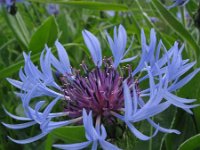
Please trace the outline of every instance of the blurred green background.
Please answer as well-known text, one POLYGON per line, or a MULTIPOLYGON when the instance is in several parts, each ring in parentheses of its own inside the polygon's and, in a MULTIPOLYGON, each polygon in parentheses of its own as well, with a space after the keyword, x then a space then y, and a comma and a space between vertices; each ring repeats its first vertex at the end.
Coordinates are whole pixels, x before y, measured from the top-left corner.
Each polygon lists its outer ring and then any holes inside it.
MULTIPOLYGON (((58 39, 65 47, 69 55, 71 63, 75 68, 79 68, 81 61, 90 56, 84 44, 81 32, 83 29, 87 29, 99 37, 103 51, 103 56, 110 56, 111 53, 105 39, 105 30, 112 34, 113 27, 121 24, 126 28, 129 38, 128 40, 129 44, 134 36, 134 43, 131 51, 131 55, 136 55, 141 53, 140 32, 143 28, 149 40, 149 33, 151 28, 156 29, 158 42, 160 38, 168 49, 173 45, 175 41, 179 41, 180 45, 185 44, 185 49, 183 53, 183 58, 188 58, 192 61, 197 61, 196 68, 200 66, 200 34, 199 29, 200 27, 198 23, 200 19, 199 1, 195 0, 191 0, 185 7, 176 7, 168 11, 164 5, 172 4, 168 1, 164 4, 158 0, 152 0, 150 3, 145 0, 111 0, 87 1, 45 0, 28 0, 23 3, 17 3, 17 14, 13 15, 9 14, 6 8, 2 6, 0 9, 0 105, 0 120, 9 123, 19 123, 6 116, 1 106, 3 105, 11 112, 18 115, 23 115, 22 107, 19 99, 14 94, 15 88, 8 83, 6 79, 8 77, 18 79, 18 71, 24 65, 23 52, 27 53, 31 50, 32 60, 38 65, 40 54, 46 43, 55 52, 54 42, 58 39), (48 14, 46 6, 50 3, 56 3, 60 5, 59 13, 55 15, 48 14)), ((158 117, 162 126, 177 129, 181 131, 181 135, 176 135, 172 134, 168 135, 161 133, 149 141, 140 141, 136 139, 129 133, 117 142, 118 146, 124 149, 147 150, 175 150, 179 148, 179 150, 196 150, 200 149, 200 107, 193 109, 194 115, 190 115, 179 109, 172 107, 158 117)), ((7 129, 0 124, 0 150, 22 149, 27 150, 51 150, 52 138, 50 134, 48 137, 33 143, 24 145, 19 145, 12 142, 6 137, 8 135, 17 139, 22 139, 36 135, 40 131, 38 126, 19 131, 7 129)), ((196 103, 200 103, 200 75, 198 74, 194 79, 180 90, 177 94, 182 97, 198 99, 196 103)), ((139 127, 145 132, 146 129, 142 123, 139 127)), ((137 60, 133 65, 137 65, 137 60)))

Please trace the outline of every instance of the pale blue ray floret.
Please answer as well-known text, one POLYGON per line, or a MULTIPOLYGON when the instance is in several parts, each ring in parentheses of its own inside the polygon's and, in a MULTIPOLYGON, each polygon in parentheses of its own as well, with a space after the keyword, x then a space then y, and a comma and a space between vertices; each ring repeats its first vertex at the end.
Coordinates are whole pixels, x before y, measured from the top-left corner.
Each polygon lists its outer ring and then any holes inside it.
POLYGON ((48 4, 46 8, 48 13, 51 15, 58 15, 60 10, 60 9, 58 4, 54 4, 50 3, 52 4, 48 4))
POLYGON ((41 130, 41 134, 35 136, 27 139, 21 140, 16 140, 10 137, 8 138, 15 142, 19 144, 24 144, 28 143, 33 142, 44 137, 45 136, 54 129, 57 128, 68 125, 81 120, 81 117, 79 118, 63 121, 57 121, 59 122, 51 121, 54 117, 55 118, 68 115, 68 113, 67 112, 63 112, 51 113, 52 109, 56 103, 60 100, 60 97, 55 98, 54 100, 50 102, 48 106, 46 106, 45 110, 42 112, 40 112, 41 107, 45 104, 45 101, 41 101, 37 102, 34 109, 30 107, 30 103, 32 92, 36 89, 32 88, 34 89, 28 93, 22 100, 23 108, 24 106, 24 111, 26 115, 26 117, 22 117, 16 116, 10 113, 4 108, 4 109, 6 113, 7 114, 14 119, 22 121, 27 121, 29 122, 18 124, 10 124, 4 123, 2 124, 8 128, 17 130, 26 128, 34 125, 37 124, 39 125, 41 130))
POLYGON ((173 0, 173 4, 172 5, 167 7, 169 9, 170 9, 177 6, 183 6, 189 2, 189 0, 173 0))
MULTIPOLYGON (((157 43, 156 45, 157 41, 155 32, 152 28, 150 36, 151 38, 149 46, 148 44, 147 44, 145 35, 143 29, 141 34, 142 48, 142 53, 141 58, 138 65, 134 71, 132 73, 133 77, 134 76, 139 72, 147 70, 152 73, 150 77, 148 73, 139 79, 139 82, 142 82, 144 80, 149 79, 152 81, 157 78, 159 78, 159 82, 164 82, 164 88, 162 91, 163 97, 167 100, 172 104, 185 110, 190 113, 192 113, 193 112, 189 109, 199 105, 186 105, 183 103, 191 103, 195 101, 195 100, 186 99, 176 96, 171 92, 175 91, 183 86, 189 82, 200 70, 200 68, 199 68, 195 70, 186 76, 185 77, 181 77, 194 66, 196 62, 194 62, 188 63, 189 59, 183 60, 182 57, 182 53, 184 46, 184 45, 179 48, 177 42, 175 42, 168 52, 160 39, 158 46, 157 43), (161 55, 161 51, 162 47, 164 49, 164 53, 165 54, 161 55)), ((150 90, 151 89, 146 89, 140 92, 143 94, 145 93, 147 94, 150 90)), ((155 85, 158 86, 159 84, 155 85)))
POLYGON ((156 135, 159 131, 167 133, 174 133, 179 134, 179 131, 172 129, 167 129, 162 127, 151 118, 166 110, 169 106, 173 105, 186 111, 192 113, 191 109, 199 105, 190 104, 196 100, 190 99, 180 98, 173 93, 191 80, 200 70, 199 68, 186 75, 184 75, 194 67, 195 62, 190 62, 182 58, 182 53, 184 46, 179 47, 177 41, 168 51, 165 47, 161 40, 157 42, 156 34, 153 28, 151 31, 149 45, 143 30, 141 32, 141 38, 142 52, 137 66, 131 72, 129 69, 129 74, 126 78, 126 74, 121 75, 118 73, 121 63, 133 61, 136 57, 125 58, 127 53, 133 49, 131 45, 126 51, 127 37, 126 31, 121 24, 118 29, 114 27, 114 35, 113 40, 106 32, 109 46, 113 55, 113 62, 109 60, 110 66, 102 58, 102 52, 99 40, 93 34, 86 30, 82 32, 85 43, 90 53, 95 66, 91 72, 88 69, 89 74, 87 78, 76 75, 70 64, 68 55, 62 44, 58 41, 54 42, 58 53, 58 59, 51 53, 51 49, 47 45, 42 52, 40 58, 40 64, 39 68, 31 61, 30 54, 24 54, 25 63, 24 68, 21 68, 19 72, 20 81, 8 78, 9 82, 21 91, 15 94, 20 97, 24 111, 25 117, 17 116, 10 113, 5 109, 6 114, 16 120, 25 121, 25 123, 15 124, 2 123, 5 127, 17 130, 26 128, 35 125, 39 125, 41 130, 40 134, 34 137, 22 140, 18 140, 8 137, 13 141, 20 144, 26 144, 37 140, 43 137, 49 133, 54 129, 71 124, 72 125, 83 122, 87 141, 82 143, 70 144, 54 144, 54 147, 62 149, 81 149, 91 145, 92 149, 96 150, 99 144, 104 150, 108 147, 111 149, 118 149, 116 146, 106 141, 109 137, 106 132, 106 123, 103 124, 102 119, 98 118, 108 119, 110 117, 114 117, 124 122, 133 134, 135 136, 141 140, 148 140, 156 135), (102 110, 110 110, 105 113, 111 115, 107 118, 103 114, 95 114, 95 108, 104 107, 103 93, 107 92, 107 85, 111 86, 115 89, 109 92, 117 95, 112 95, 110 105, 118 104, 118 92, 123 95, 121 105, 116 105, 116 110, 111 107, 102 110), (70 102, 74 101, 73 105, 80 113, 80 116, 73 117, 70 113, 79 114, 75 112, 69 112, 65 110, 55 113, 53 108, 59 104, 58 101, 70 102), (146 120, 156 130, 152 135, 148 136, 139 131, 134 124, 138 122, 146 120), (79 99, 76 101, 69 96, 76 95, 76 87, 78 87, 79 95, 83 93, 85 99, 79 99), (145 89, 138 88, 143 81, 149 84, 145 89), (66 86, 71 85, 66 88, 60 85, 57 81, 59 77, 63 77, 61 81, 66 86), (47 97, 52 100, 46 106, 43 97, 47 97), (95 90, 97 91, 96 98, 93 105, 92 100, 95 90), (83 104, 89 101, 94 108, 83 104), (60 121, 56 121, 59 116, 67 120, 60 121), (31 104, 36 99, 41 101, 37 101, 33 108, 31 104), (107 83, 107 81, 115 83, 110 85, 107 83), (55 72, 62 76, 59 76, 53 74, 55 72), (117 97, 116 102, 115 101, 114 97, 117 97), (88 93, 84 93, 87 89, 88 93), (87 95, 91 92, 91 95, 87 95))
POLYGON ((86 30, 83 30, 82 33, 85 43, 87 47, 90 52, 92 58, 96 66, 101 67, 102 63, 102 55, 100 43, 99 41, 93 34, 86 30))
POLYGON ((124 109, 124 116, 121 115, 114 112, 113 111, 113 115, 114 115, 121 120, 124 121, 131 131, 136 137, 142 140, 148 140, 157 134, 158 130, 159 131, 167 133, 174 133, 179 134, 180 132, 176 130, 172 129, 168 129, 161 127, 152 120, 149 118, 156 115, 162 112, 167 109, 170 105, 170 103, 168 102, 161 102, 163 98, 162 95, 162 93, 158 94, 156 93, 160 92, 161 85, 159 88, 153 87, 153 85, 151 85, 155 83, 150 82, 151 86, 152 87, 150 96, 148 102, 145 104, 141 97, 139 97, 136 91, 135 86, 134 84, 132 87, 132 96, 129 88, 127 84, 127 81, 124 81, 123 85, 124 93, 124 100, 125 104, 124 109), (137 130, 133 124, 143 120, 147 120, 156 130, 152 136, 147 136, 137 130))
MULTIPOLYGON (((166 6, 167 9, 169 9, 179 6, 183 6, 187 4, 190 0, 171 0, 173 4, 169 6, 166 6)), ((150 2, 152 0, 147 0, 147 2, 150 2)))
POLYGON ((122 25, 120 25, 118 29, 118 33, 117 30, 116 26, 114 29, 113 41, 112 39, 108 33, 106 32, 107 37, 110 48, 112 52, 113 58, 114 56, 114 60, 113 67, 116 68, 117 68, 120 63, 129 62, 134 60, 137 56, 134 56, 130 58, 123 59, 128 52, 131 48, 132 44, 130 46, 126 51, 127 39, 127 35, 126 31, 122 25))
POLYGON ((70 144, 54 144, 53 147, 54 147, 65 150, 77 150, 85 148, 92 144, 92 150, 96 150, 98 146, 98 144, 105 150, 119 150, 119 148, 112 144, 106 141, 105 140, 107 136, 107 134, 104 126, 98 123, 100 123, 99 121, 96 125, 96 127, 94 127, 93 122, 92 114, 91 110, 87 116, 87 114, 86 110, 83 110, 83 123, 85 130, 85 135, 88 141, 80 143, 70 144))

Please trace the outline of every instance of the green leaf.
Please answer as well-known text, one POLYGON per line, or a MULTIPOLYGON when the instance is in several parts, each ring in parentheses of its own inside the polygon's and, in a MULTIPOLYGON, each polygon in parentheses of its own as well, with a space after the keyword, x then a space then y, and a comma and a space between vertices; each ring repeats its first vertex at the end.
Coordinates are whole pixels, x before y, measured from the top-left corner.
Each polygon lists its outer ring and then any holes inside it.
POLYGON ((173 30, 181 37, 186 41, 187 41, 189 45, 193 48, 194 52, 198 55, 195 56, 200 56, 199 54, 200 54, 199 52, 200 48, 191 35, 189 31, 184 28, 184 27, 170 12, 157 0, 153 0, 152 3, 153 5, 160 15, 164 20, 167 24, 168 23, 172 30, 173 30))
POLYGON ((198 148, 200 148, 200 134, 198 134, 190 138, 184 142, 179 146, 178 150, 194 150, 198 148))
POLYGON ((51 150, 52 148, 53 141, 52 134, 48 134, 47 139, 45 141, 45 150, 51 150))
MULTIPOLYGON (((155 28, 153 29, 157 30, 156 26, 154 25, 150 19, 150 18, 146 12, 145 14, 145 12, 141 4, 140 5, 141 1, 137 0, 136 1, 135 0, 136 4, 138 7, 141 13, 142 15, 143 13, 143 19, 144 17, 145 21, 149 28, 155 28)), ((161 37, 162 40, 166 47, 170 47, 170 44, 166 38, 166 36, 164 36, 161 32, 157 32, 157 36, 158 34, 160 38, 161 37)))
POLYGON ((58 128, 52 131, 51 134, 64 141, 68 143, 74 143, 72 142, 76 143, 86 141, 85 135, 85 131, 83 126, 68 126, 64 127, 58 128))
MULTIPOLYGON (((197 99, 196 104, 200 104, 200 98, 199 100, 200 94, 200 86, 197 84, 195 84, 200 82, 200 74, 198 73, 191 81, 179 90, 178 95, 181 97, 185 97, 190 99, 195 98, 193 99, 197 99)), ((194 116, 195 120, 195 125, 198 131, 199 129, 200 131, 200 107, 197 107, 193 109, 194 116)))
POLYGON ((124 11, 128 10, 128 7, 126 5, 111 3, 98 2, 88 1, 77 1, 61 0, 29 0, 33 2, 51 3, 65 4, 69 6, 72 6, 76 8, 83 8, 95 10, 111 10, 120 11, 124 11))
MULTIPOLYGON (((167 134, 167 137, 165 139, 165 149, 168 150, 177 150, 178 146, 182 143, 187 139, 196 134, 196 129, 194 121, 193 116, 192 116, 183 110, 181 109, 177 109, 177 112, 175 120, 173 124, 173 128, 180 131, 182 133, 180 134, 167 134)), ((164 148, 163 146, 162 148, 164 148)))
POLYGON ((50 17, 46 19, 43 23, 37 30, 33 35, 29 44, 29 50, 30 50, 34 53, 41 51, 44 49, 46 43, 49 47, 53 46, 55 41, 58 37, 58 29, 57 24, 54 17, 52 16, 50 16, 50 17))
POLYGON ((27 49, 28 48, 28 44, 30 39, 30 33, 29 33, 24 21, 20 14, 20 12, 19 12, 14 16, 13 16, 6 12, 8 11, 4 9, 2 10, 4 18, 6 21, 8 25, 11 29, 16 38, 19 42, 23 48, 27 49))

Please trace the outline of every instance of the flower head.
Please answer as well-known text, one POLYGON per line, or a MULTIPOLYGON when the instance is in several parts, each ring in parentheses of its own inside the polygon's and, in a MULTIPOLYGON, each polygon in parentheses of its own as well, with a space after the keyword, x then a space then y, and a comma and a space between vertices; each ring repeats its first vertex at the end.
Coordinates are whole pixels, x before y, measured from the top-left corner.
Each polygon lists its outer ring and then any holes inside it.
POLYGON ((82 123, 85 129, 85 134, 88 141, 81 143, 62 145, 64 144, 56 144, 53 146, 62 149, 82 149, 92 144, 92 149, 97 149, 98 142, 103 149, 109 147, 112 149, 119 149, 115 146, 105 140, 110 138, 106 131, 109 124, 114 124, 119 121, 123 122, 138 139, 143 140, 148 140, 156 135, 159 131, 167 133, 174 133, 179 134, 179 131, 162 127, 151 118, 166 110, 169 106, 173 105, 186 111, 192 113, 191 109, 199 105, 190 104, 196 100, 181 98, 173 93, 190 81, 200 70, 199 68, 189 74, 183 75, 195 65, 195 62, 188 63, 188 60, 183 60, 181 54, 183 50, 183 46, 179 48, 177 42, 167 51, 161 40, 157 44, 156 32, 152 29, 150 35, 150 42, 148 45, 143 29, 141 35, 142 53, 138 64, 134 69, 130 62, 134 60, 136 56, 128 58, 124 58, 132 48, 130 45, 126 51, 127 37, 126 31, 121 24, 118 29, 114 28, 114 39, 106 32, 109 46, 113 55, 113 60, 112 57, 102 59, 102 52, 99 40, 93 34, 86 30, 82 32, 85 43, 90 53, 95 66, 91 70, 83 61, 82 65, 82 71, 78 71, 71 66, 68 55, 60 42, 56 41, 55 45, 58 53, 58 59, 53 55, 50 49, 46 46, 40 57, 40 69, 34 65, 30 58, 30 52, 28 55, 24 53, 25 65, 19 72, 20 81, 12 79, 7 79, 10 83, 22 91, 16 94, 21 98, 26 117, 20 117, 12 114, 5 110, 8 115, 15 119, 28 122, 20 124, 12 124, 2 123, 7 127, 13 129, 21 129, 39 124, 42 133, 30 139, 20 140, 10 139, 16 143, 24 144, 38 140, 46 135, 54 129, 71 124, 75 125, 82 123), (154 134, 149 136, 142 133, 136 128, 135 123, 139 122, 146 120, 155 130, 154 134), (34 108, 30 106, 30 101, 43 98, 45 96, 52 99, 47 105, 43 111, 41 109, 44 105, 45 101, 41 100, 36 103, 34 108), (59 104, 58 101, 64 101, 64 107, 62 112, 53 112, 53 107, 59 104), (143 82, 147 82, 148 86, 144 88, 139 87, 143 82), (120 67, 124 62, 129 63, 124 69, 120 67), (56 121, 56 118, 63 117, 67 120, 60 121, 56 121), (56 70, 55 76, 52 70, 56 70))
MULTIPOLYGON (((83 122, 85 129, 85 135, 88 141, 80 143, 72 144, 58 144, 52 145, 57 148, 66 150, 77 149, 82 149, 88 147, 91 143, 92 145, 92 149, 96 150, 99 143, 103 149, 107 149, 118 150, 120 149, 116 147, 116 146, 106 141, 105 140, 107 136, 106 130, 104 126, 99 124, 101 122, 97 122, 96 125, 96 127, 94 127, 93 122, 92 116, 92 112, 90 111, 88 116, 86 110, 83 109, 83 122)), ((99 119, 98 121, 100 121, 99 119)))
POLYGON ((58 15, 59 13, 59 5, 57 4, 48 4, 47 7, 47 12, 51 15, 58 15))
POLYGON ((166 8, 170 9, 177 6, 183 6, 189 2, 189 0, 173 0, 173 4, 170 6, 166 8))
POLYGON ((10 14, 15 15, 17 11, 17 8, 15 4, 17 2, 21 2, 25 0, 0 0, 0 5, 5 5, 7 9, 10 14))

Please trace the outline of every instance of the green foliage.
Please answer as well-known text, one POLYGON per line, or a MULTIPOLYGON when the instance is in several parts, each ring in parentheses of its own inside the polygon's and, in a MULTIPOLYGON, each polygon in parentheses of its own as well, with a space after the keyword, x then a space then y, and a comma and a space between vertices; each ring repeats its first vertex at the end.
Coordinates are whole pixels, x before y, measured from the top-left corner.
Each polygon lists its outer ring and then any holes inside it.
POLYGON ((23 47, 26 48, 28 47, 29 39, 30 39, 28 29, 27 29, 23 19, 20 13, 17 13, 16 16, 12 16, 9 14, 7 12, 4 8, 2 11, 2 12, 6 22, 7 22, 8 26, 10 26, 10 27, 13 32, 15 36, 23 47))
POLYGON ((28 49, 32 51, 33 53, 37 53, 44 49, 44 45, 46 44, 50 47, 52 47, 53 46, 55 42, 58 37, 58 28, 54 17, 52 16, 48 17, 43 23, 35 32, 32 36, 30 41, 29 44, 28 49))
MULTIPOLYGON (((51 49, 54 54, 56 51, 53 43, 58 39, 64 46, 68 52, 71 63, 73 67, 78 69, 82 59, 86 62, 91 62, 91 58, 87 59, 90 55, 84 44, 81 33, 82 29, 87 29, 93 32, 100 39, 104 56, 110 56, 111 52, 110 53, 108 45, 105 41, 105 30, 112 34, 114 26, 118 26, 119 24, 123 24, 127 30, 129 38, 127 43, 131 43, 132 37, 134 35, 134 43, 129 55, 136 55, 141 53, 140 32, 142 28, 148 36, 151 28, 155 28, 158 39, 161 39, 168 49, 173 45, 176 40, 181 44, 185 44, 184 57, 190 58, 190 60, 196 60, 197 64, 194 68, 199 67, 200 61, 200 32, 194 25, 193 17, 197 11, 199 3, 195 0, 191 0, 186 6, 180 8, 178 7, 168 10, 160 0, 153 0, 147 3, 146 0, 112 0, 108 1, 104 0, 95 1, 49 0, 29 0, 29 3, 17 3, 18 11, 15 16, 10 15, 7 11, 5 7, 0 8, 0 95, 0 104, 5 106, 11 112, 23 116, 20 100, 12 93, 17 90, 6 82, 5 77, 18 78, 18 71, 24 64, 22 52, 27 52, 32 51, 31 56, 32 60, 37 64, 39 61, 40 54, 46 43, 51 49), (46 11, 47 3, 56 3, 60 5, 60 13, 51 17, 46 11), (113 16, 109 14, 106 10, 113 10, 113 16), (151 17, 156 17, 157 21, 153 22, 151 17), (177 12, 181 17, 177 17, 177 12), (190 17, 186 17, 187 12, 190 17)), ((172 108, 155 117, 154 120, 161 123, 161 126, 179 129, 182 133, 179 135, 158 133, 158 135, 149 141, 140 141, 133 136, 130 132, 125 132, 115 143, 124 149, 147 150, 184 150, 197 150, 200 146, 200 107, 193 109, 194 115, 192 116, 178 109, 172 108)), ((20 139, 24 139, 28 137, 36 135, 40 131, 38 127, 34 127, 26 130, 18 131, 8 130, 0 124, 0 150, 15 149, 24 149, 28 150, 39 149, 51 150, 54 143, 75 143, 85 141, 85 135, 83 126, 69 126, 56 129, 43 140, 27 145, 18 145, 5 139, 7 135, 20 139)), ((197 99, 197 104, 200 104, 200 75, 197 75, 193 80, 180 90, 177 94, 182 97, 193 98, 197 99)), ((137 125, 137 128, 141 130, 144 134, 150 135, 154 132, 151 127, 145 122, 137 125)), ((17 123, 5 115, 4 111, 0 107, 0 121, 11 123, 17 123)), ((133 61, 132 66, 136 66, 137 61, 133 61)), ((59 106, 54 109, 64 109, 59 106)), ((88 63, 90 68, 92 64, 88 63)))
POLYGON ((184 25, 179 22, 159 1, 152 1, 152 3, 154 6, 154 8, 158 10, 158 12, 163 19, 164 19, 166 23, 168 23, 172 30, 173 30, 182 38, 189 44, 191 45, 192 49, 193 50, 194 50, 196 54, 195 56, 199 56, 199 50, 200 48, 196 41, 194 40, 192 36, 189 32, 184 26, 184 25))
POLYGON ((83 8, 95 10, 107 10, 124 11, 128 9, 129 8, 125 5, 122 5, 114 3, 115 4, 111 3, 107 3, 91 1, 74 1, 70 0, 72 1, 66 0, 29 0, 33 2, 51 3, 62 4, 66 4, 66 5, 74 7, 78 9, 81 8, 83 8))
POLYGON ((70 143, 68 144, 82 142, 86 141, 84 127, 82 126, 65 126, 67 127, 63 127, 55 129, 48 135, 46 140, 45 141, 45 150, 51 150, 52 148, 52 144, 56 141, 60 140, 65 143, 70 143))
POLYGON ((179 146, 178 150, 188 150, 188 149, 192 150, 196 150, 200 148, 200 142, 199 144, 200 138, 200 134, 198 134, 190 138, 183 143, 179 146))
POLYGON ((68 126, 64 127, 58 128, 52 131, 51 134, 59 139, 60 139, 67 143, 75 143, 86 141, 85 135, 85 131, 83 126, 68 126))

